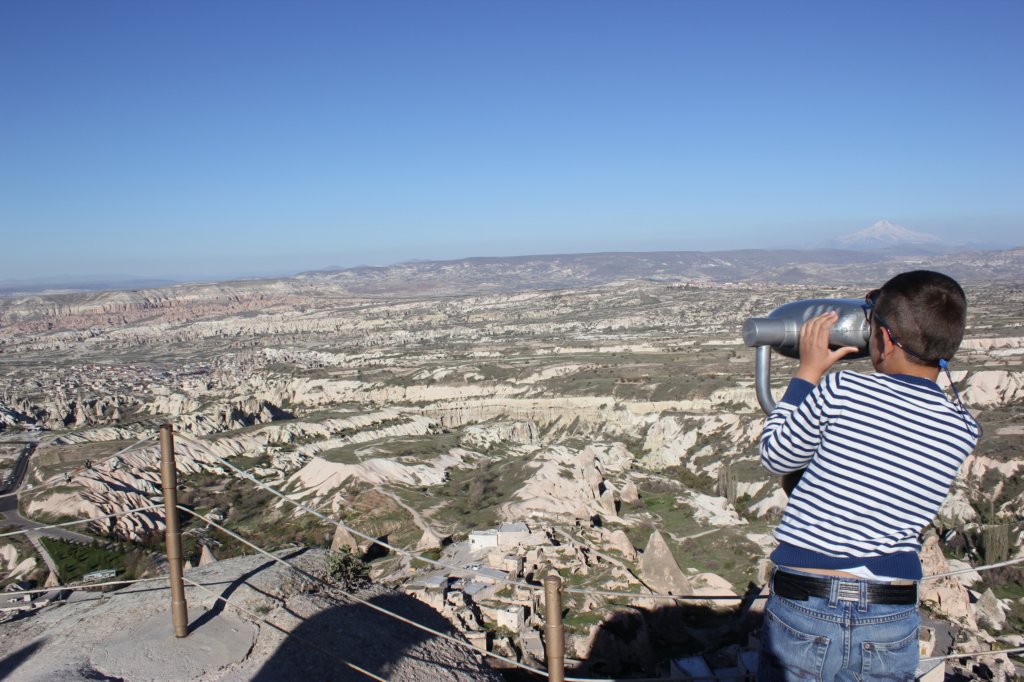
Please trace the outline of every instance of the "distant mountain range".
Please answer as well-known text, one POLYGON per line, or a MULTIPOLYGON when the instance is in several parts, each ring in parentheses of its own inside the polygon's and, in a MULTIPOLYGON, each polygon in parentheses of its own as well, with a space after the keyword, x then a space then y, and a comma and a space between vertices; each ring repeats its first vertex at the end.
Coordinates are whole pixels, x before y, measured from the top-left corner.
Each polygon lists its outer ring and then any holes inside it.
POLYGON ((822 242, 809 249, 756 249, 725 251, 620 252, 499 257, 479 257, 445 261, 417 260, 385 266, 336 267, 301 273, 292 277, 187 285, 165 281, 116 279, 45 281, 0 281, 0 296, 97 291, 153 290, 181 286, 251 289, 277 282, 281 288, 316 286, 354 294, 452 294, 597 286, 626 278, 671 281, 817 283, 828 284, 877 283, 901 270, 926 267, 941 270, 963 280, 1024 279, 1024 249, 985 249, 956 244, 882 220, 865 229, 822 242))
POLYGON ((326 285, 356 294, 461 294, 483 292, 589 287, 630 279, 680 282, 851 285, 879 284, 900 271, 925 268, 940 270, 964 281, 1024 279, 1024 248, 992 251, 923 253, 917 250, 892 249, 859 251, 836 249, 796 250, 745 250, 710 252, 667 252, 575 254, 414 262, 381 267, 366 267, 304 273, 292 279, 318 285, 326 285))

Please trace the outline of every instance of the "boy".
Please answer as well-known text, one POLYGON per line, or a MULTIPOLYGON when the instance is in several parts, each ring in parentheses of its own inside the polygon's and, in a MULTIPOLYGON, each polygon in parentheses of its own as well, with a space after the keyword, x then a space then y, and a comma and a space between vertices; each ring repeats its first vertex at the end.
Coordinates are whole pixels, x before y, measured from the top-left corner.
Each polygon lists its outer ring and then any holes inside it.
POLYGON ((760 442, 761 464, 772 473, 783 475, 805 469, 774 535, 781 543, 771 556, 776 565, 763 624, 759 680, 913 680, 918 660, 917 582, 921 577, 919 533, 936 515, 962 463, 975 446, 981 429, 960 401, 950 402, 935 382, 963 339, 967 306, 962 288, 952 279, 937 272, 915 271, 899 274, 866 297, 865 313, 870 321, 869 353, 876 374, 842 371, 826 375, 827 369, 857 348, 829 349, 828 334, 838 315, 833 311, 807 321, 801 329, 799 367, 785 394, 767 420, 760 442))

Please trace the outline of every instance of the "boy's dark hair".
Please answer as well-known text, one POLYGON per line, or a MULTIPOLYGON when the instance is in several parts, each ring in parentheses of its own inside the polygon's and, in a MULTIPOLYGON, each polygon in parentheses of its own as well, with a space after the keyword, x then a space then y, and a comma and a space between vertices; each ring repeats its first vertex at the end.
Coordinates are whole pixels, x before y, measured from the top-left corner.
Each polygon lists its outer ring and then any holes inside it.
POLYGON ((963 339, 966 321, 966 297, 960 285, 947 275, 927 270, 918 270, 898 274, 883 285, 878 296, 877 312, 886 321, 907 351, 908 358, 917 364, 936 365, 940 359, 950 360, 963 339))

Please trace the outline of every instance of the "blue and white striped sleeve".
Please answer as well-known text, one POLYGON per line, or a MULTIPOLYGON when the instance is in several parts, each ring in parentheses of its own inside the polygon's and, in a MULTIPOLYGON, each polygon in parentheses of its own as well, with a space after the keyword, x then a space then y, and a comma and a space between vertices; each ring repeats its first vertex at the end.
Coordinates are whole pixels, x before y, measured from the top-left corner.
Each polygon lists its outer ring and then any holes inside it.
POLYGON ((815 453, 820 441, 821 413, 821 392, 811 383, 801 379, 793 378, 790 383, 785 394, 768 417, 761 436, 759 447, 762 466, 773 474, 781 475, 805 468, 815 453))

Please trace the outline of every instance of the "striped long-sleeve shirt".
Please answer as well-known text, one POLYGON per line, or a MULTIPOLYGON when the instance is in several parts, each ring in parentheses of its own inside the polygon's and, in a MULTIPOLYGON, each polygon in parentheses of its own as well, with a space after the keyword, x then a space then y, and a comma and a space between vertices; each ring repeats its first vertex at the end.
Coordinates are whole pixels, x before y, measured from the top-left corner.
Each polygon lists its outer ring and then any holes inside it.
POLYGON ((947 398, 933 381, 907 375, 867 374, 843 371, 827 375, 817 386, 795 378, 766 423, 760 442, 761 463, 772 473, 783 474, 807 468, 791 496, 776 535, 781 544, 771 557, 779 565, 840 569, 866 566, 876 574, 917 580, 921 576, 918 539, 921 529, 933 519, 945 498, 962 462, 976 446, 978 425, 947 398))

